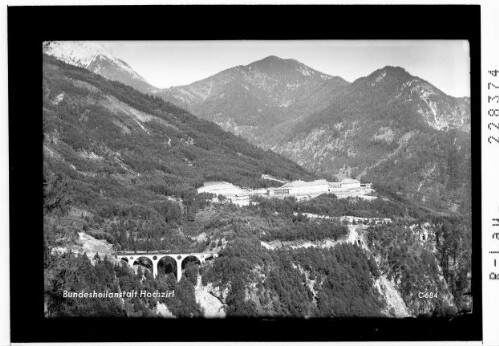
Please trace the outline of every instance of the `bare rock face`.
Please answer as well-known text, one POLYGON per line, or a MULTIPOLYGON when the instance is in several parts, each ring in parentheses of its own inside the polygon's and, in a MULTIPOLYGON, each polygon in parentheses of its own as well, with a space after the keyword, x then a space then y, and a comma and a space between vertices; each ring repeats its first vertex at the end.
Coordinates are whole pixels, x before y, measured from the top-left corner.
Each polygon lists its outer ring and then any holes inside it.
POLYGON ((423 202, 448 194, 452 189, 464 189, 469 182, 467 175, 470 169, 470 106, 468 98, 455 98, 445 94, 436 87, 398 67, 387 66, 353 82, 334 98, 326 109, 311 115, 296 123, 282 136, 268 145, 271 149, 316 172, 333 174, 339 177, 345 174, 385 185, 390 180, 392 185, 423 202))
POLYGON ((103 259, 106 255, 110 260, 114 259, 114 251, 111 244, 104 240, 95 239, 95 238, 83 232, 80 232, 79 235, 82 246, 82 251, 86 253, 91 260, 97 253, 103 259))
POLYGON ((208 285, 204 286, 201 281, 201 276, 198 276, 197 284, 195 287, 195 293, 196 301, 199 305, 203 312, 203 316, 206 318, 224 318, 226 315, 225 310, 226 306, 224 303, 227 291, 221 293, 218 287, 214 288, 210 282, 208 285))
POLYGON ((393 317, 398 317, 402 318, 411 316, 407 307, 403 299, 397 289, 396 284, 391 281, 387 279, 386 275, 383 275, 375 281, 375 286, 385 300, 386 304, 386 308, 383 312, 388 316, 393 317))
POLYGON ((166 305, 166 304, 163 303, 157 302, 156 310, 159 316, 160 315, 161 317, 170 318, 175 318, 175 316, 171 313, 166 305))
POLYGON ((98 43, 87 41, 51 41, 44 43, 44 53, 55 57, 69 64, 87 69, 108 79, 117 81, 130 86, 144 93, 152 92, 157 89, 152 86, 141 76, 135 71, 124 61, 116 57, 107 49, 98 43))
POLYGON ((315 70, 293 59, 284 59, 274 56, 270 56, 245 66, 237 66, 226 70, 200 81, 188 85, 169 88, 157 93, 164 99, 187 109, 200 117, 214 122, 227 130, 240 135, 256 143, 260 143, 271 128, 324 108, 328 105, 328 99, 344 88, 349 83, 339 77, 334 77, 315 70))

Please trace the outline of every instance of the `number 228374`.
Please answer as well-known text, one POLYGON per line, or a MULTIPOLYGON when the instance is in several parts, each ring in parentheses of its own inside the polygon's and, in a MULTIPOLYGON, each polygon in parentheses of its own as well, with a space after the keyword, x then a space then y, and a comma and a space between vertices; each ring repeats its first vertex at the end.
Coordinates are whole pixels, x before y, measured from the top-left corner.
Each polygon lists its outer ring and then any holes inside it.
MULTIPOLYGON (((499 103, 499 95, 488 95, 487 101, 490 108, 488 110, 488 115, 492 117, 499 117, 499 108, 491 108, 499 103)), ((499 93, 499 83, 495 84, 491 82, 487 83, 487 88, 489 92, 498 91, 499 93)), ((488 131, 499 131, 499 123, 488 122, 488 131)), ((488 138, 488 142, 491 144, 495 142, 499 144, 499 135, 490 135, 488 138)), ((492 70, 487 72, 494 77, 498 77, 499 70, 492 70)))

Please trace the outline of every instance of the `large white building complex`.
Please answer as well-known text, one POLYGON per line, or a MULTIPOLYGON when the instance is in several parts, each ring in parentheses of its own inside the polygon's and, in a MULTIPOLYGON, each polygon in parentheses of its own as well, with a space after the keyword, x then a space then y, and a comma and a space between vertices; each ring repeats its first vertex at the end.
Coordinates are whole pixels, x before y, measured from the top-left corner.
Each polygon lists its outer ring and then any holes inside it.
POLYGON ((359 192, 372 192, 372 187, 371 183, 361 184, 357 179, 345 179, 340 182, 329 182, 323 179, 310 182, 307 182, 299 180, 288 183, 278 188, 273 188, 267 189, 267 195, 271 197, 279 197, 294 196, 298 198, 310 198, 322 194, 327 193, 342 194, 356 191, 359 192))
POLYGON ((248 205, 250 200, 250 196, 254 195, 272 198, 283 198, 292 196, 300 200, 313 198, 322 194, 333 193, 339 198, 352 197, 361 197, 365 199, 371 199, 376 197, 370 195, 373 191, 371 183, 362 183, 358 180, 354 179, 345 179, 339 182, 329 182, 324 179, 308 182, 300 180, 286 183, 280 187, 263 189, 244 189, 226 182, 206 182, 203 187, 198 189, 198 193, 205 192, 224 196, 231 202, 240 205, 248 205))

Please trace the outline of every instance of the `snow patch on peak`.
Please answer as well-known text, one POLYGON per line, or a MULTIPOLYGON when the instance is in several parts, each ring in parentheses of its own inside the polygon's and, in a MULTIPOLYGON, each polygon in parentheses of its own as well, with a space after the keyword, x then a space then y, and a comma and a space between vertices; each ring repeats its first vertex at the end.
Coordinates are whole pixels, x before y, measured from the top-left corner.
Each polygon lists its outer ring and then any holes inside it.
POLYGON ((386 76, 386 71, 383 71, 376 79, 375 81, 378 83, 379 82, 386 76))
POLYGON ((301 66, 297 68, 299 69, 298 70, 302 75, 307 76, 311 76, 315 74, 314 71, 305 66, 301 66))
POLYGON ((97 63, 107 60, 134 77, 140 80, 145 81, 143 77, 138 74, 124 61, 115 57, 111 51, 99 43, 90 41, 51 41, 47 42, 44 42, 44 53, 52 56, 69 64, 88 69, 93 71, 94 73, 101 74, 101 65, 97 63), (96 62, 95 66, 92 65, 96 62))
POLYGON ((386 70, 387 69, 383 70, 383 72, 376 77, 375 81, 371 83, 371 86, 375 86, 376 84, 377 83, 378 83, 383 80, 384 76, 385 78, 387 74, 386 70))
POLYGON ((89 41, 51 41, 44 43, 44 52, 49 55, 51 55, 67 63, 81 67, 88 68, 93 61, 99 56, 104 56, 112 60, 117 60, 109 50, 97 43, 89 41))

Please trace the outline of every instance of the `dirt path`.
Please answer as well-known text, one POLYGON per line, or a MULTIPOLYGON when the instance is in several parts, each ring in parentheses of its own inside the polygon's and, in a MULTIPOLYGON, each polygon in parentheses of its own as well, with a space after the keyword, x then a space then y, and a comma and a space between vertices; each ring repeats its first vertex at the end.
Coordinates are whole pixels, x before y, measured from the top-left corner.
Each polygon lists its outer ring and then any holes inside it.
POLYGON ((368 227, 363 225, 353 225, 351 224, 347 226, 348 228, 348 234, 337 240, 329 239, 325 239, 318 241, 306 241, 302 240, 298 241, 281 241, 277 240, 269 242, 261 241, 261 245, 265 248, 269 250, 273 250, 284 247, 288 247, 292 249, 307 248, 331 248, 344 243, 355 245, 355 244, 359 245, 358 242, 360 239, 360 245, 364 250, 370 251, 365 244, 365 241, 363 231, 368 227))

